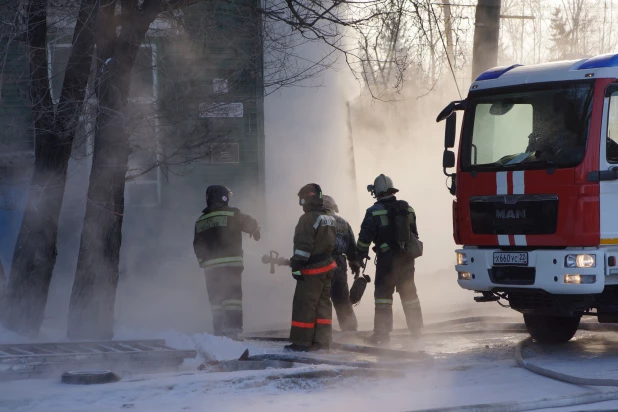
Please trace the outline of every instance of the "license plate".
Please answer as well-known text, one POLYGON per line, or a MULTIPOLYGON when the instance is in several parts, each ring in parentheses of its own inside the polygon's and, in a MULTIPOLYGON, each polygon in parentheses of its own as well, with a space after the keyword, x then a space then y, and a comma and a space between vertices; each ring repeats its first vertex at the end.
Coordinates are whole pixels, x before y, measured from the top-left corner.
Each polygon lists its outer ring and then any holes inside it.
POLYGON ((493 264, 496 265, 524 266, 528 266, 528 253, 524 252, 509 252, 511 253, 503 252, 495 252, 493 256, 493 264))

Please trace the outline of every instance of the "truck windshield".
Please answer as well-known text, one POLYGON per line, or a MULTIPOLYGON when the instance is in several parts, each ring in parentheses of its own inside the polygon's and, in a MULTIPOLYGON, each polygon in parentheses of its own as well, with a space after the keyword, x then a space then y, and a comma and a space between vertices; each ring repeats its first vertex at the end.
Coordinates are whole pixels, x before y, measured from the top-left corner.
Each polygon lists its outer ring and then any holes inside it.
POLYGON ((536 86, 527 85, 509 89, 499 93, 490 90, 477 92, 471 95, 468 101, 462 151, 462 170, 507 169, 511 170, 552 167, 557 168, 573 167, 579 164, 584 158, 589 127, 593 93, 593 81, 547 84, 536 86))

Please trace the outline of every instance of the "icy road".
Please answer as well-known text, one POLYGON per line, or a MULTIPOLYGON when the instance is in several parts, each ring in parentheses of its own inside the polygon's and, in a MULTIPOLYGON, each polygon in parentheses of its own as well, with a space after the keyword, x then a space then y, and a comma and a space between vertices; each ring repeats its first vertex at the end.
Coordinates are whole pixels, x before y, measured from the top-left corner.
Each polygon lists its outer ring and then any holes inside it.
MULTIPOLYGON (((513 347, 527 335, 516 333, 492 333, 473 333, 428 335, 415 342, 401 334, 394 338, 391 347, 413 351, 422 350, 436 358, 431 366, 426 363, 397 368, 397 376, 366 377, 350 376, 333 373, 325 377, 306 377, 302 372, 327 370, 335 372, 350 368, 338 366, 314 366, 302 365, 289 369, 271 369, 255 371, 222 372, 196 370, 203 359, 186 362, 178 372, 164 374, 124 376, 121 382, 103 385, 75 386, 62 384, 59 379, 0 382, 0 411, 68 411, 91 412, 129 411, 150 412, 194 411, 355 411, 408 411, 486 403, 529 401, 618 389, 610 388, 601 389, 571 385, 541 377, 518 367, 513 359, 513 347)), ((527 359, 547 368, 584 377, 618 378, 618 336, 610 332, 597 333, 580 332, 570 344, 554 348, 533 346, 524 352, 527 359)), ((283 343, 247 341, 237 342, 208 335, 185 336, 175 333, 159 334, 150 337, 165 337, 169 345, 179 348, 197 348, 203 356, 215 361, 237 359, 247 347, 252 355, 282 353, 283 343)), ((618 410, 618 401, 592 405, 551 409, 553 411, 618 410)), ((355 355, 334 351, 328 354, 316 353, 311 356, 333 360, 376 360, 367 355, 355 355)), ((473 329, 471 325, 460 330, 473 329)))

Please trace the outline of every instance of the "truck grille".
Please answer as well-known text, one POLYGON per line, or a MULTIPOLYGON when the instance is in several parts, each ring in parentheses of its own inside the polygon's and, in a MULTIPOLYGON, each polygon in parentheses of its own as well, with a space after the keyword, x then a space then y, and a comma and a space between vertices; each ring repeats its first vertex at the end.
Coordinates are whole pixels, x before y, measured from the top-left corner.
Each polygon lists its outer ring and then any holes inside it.
POLYGON ((495 284, 504 285, 533 285, 535 281, 535 276, 536 272, 534 267, 517 267, 505 266, 503 267, 494 267, 488 270, 491 281, 495 284))
POLYGON ((498 196, 479 196, 470 198, 470 211, 472 230, 476 234, 509 235, 528 235, 551 234, 556 233, 558 210, 558 197, 554 195, 500 195, 498 196))

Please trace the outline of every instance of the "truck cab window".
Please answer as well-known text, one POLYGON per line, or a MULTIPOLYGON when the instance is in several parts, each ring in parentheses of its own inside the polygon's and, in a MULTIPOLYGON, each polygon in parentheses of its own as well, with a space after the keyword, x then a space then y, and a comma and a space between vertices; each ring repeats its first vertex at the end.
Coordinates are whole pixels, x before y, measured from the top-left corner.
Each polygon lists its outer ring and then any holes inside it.
MULTIPOLYGON (((493 93, 480 91, 477 96, 470 98, 463 136, 462 167, 464 171, 479 170, 517 170, 545 168, 548 164, 556 168, 573 167, 580 163, 584 157, 589 126, 593 90, 590 82, 567 84, 555 83, 539 85, 534 87, 519 87, 493 93)), ((618 108, 615 113, 618 122, 618 108)))
POLYGON ((607 162, 614 164, 618 163, 618 96, 618 92, 614 92, 610 97, 607 132, 606 147, 606 154, 607 162))

